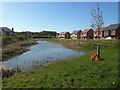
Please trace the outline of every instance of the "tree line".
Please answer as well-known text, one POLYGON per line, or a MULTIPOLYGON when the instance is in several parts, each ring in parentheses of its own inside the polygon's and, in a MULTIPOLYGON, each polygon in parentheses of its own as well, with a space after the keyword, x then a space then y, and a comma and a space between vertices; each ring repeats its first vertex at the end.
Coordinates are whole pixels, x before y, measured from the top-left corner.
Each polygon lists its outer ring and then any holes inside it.
POLYGON ((55 38, 57 33, 54 31, 42 31, 40 32, 15 32, 14 34, 8 35, 2 35, 2 45, 7 45, 8 44, 17 42, 22 41, 28 40, 34 38, 55 38))

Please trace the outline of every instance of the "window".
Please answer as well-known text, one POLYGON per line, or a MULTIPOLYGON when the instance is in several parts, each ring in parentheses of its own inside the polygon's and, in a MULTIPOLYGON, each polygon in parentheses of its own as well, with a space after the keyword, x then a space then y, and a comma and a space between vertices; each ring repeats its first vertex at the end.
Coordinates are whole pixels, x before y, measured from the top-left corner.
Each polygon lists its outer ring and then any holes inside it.
POLYGON ((116 34, 116 30, 111 30, 111 35, 115 35, 116 34))

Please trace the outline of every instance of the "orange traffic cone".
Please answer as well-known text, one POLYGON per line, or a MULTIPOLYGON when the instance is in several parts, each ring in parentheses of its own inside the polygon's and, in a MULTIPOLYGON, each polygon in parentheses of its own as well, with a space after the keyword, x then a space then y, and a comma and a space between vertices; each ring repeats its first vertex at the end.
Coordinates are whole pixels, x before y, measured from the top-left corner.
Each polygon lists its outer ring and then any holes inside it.
POLYGON ((98 54, 96 53, 95 53, 91 56, 91 60, 96 60, 97 62, 98 58, 98 54))
POLYGON ((96 52, 96 55, 95 60, 98 61, 99 59, 98 58, 98 54, 96 52))

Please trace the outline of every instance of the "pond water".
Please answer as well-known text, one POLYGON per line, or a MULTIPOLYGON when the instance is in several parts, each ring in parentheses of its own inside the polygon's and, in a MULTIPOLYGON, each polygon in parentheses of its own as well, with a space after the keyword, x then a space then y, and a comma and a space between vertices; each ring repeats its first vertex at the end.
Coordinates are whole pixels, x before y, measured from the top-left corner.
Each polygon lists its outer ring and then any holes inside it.
POLYGON ((29 47, 30 49, 30 51, 28 51, 20 55, 8 60, 9 61, 4 61, 3 64, 9 67, 13 68, 20 67, 23 71, 30 70, 36 67, 50 63, 56 61, 68 59, 73 57, 85 55, 85 53, 83 52, 78 52, 74 50, 66 48, 60 44, 48 42, 49 41, 44 41, 40 40, 42 41, 36 41, 39 43, 35 45, 29 47))

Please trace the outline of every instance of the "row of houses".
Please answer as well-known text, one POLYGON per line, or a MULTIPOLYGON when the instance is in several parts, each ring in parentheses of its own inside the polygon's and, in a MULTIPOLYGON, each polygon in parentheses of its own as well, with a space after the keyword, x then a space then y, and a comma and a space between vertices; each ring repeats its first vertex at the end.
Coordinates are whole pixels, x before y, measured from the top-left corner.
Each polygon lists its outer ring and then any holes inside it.
MULTIPOLYGON (((115 39, 120 39, 120 24, 112 24, 106 27, 102 27, 98 29, 95 31, 92 29, 86 29, 82 31, 83 30, 76 30, 71 33, 67 32, 62 32, 57 34, 57 38, 61 38, 70 39, 70 38, 75 39, 108 39, 106 38, 115 39)), ((15 28, 10 29, 6 27, 0 27, 0 35, 1 33, 7 35, 15 34, 14 29, 15 28)))
POLYGON ((76 39, 108 39, 106 38, 115 39, 120 39, 120 24, 112 24, 106 27, 102 27, 94 31, 93 29, 86 29, 82 31, 83 30, 76 30, 71 33, 67 32, 62 32, 57 34, 57 37, 60 38, 71 39, 69 38, 76 39))

